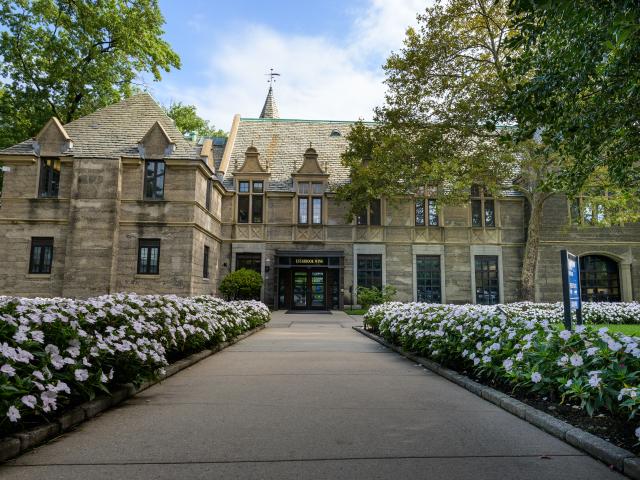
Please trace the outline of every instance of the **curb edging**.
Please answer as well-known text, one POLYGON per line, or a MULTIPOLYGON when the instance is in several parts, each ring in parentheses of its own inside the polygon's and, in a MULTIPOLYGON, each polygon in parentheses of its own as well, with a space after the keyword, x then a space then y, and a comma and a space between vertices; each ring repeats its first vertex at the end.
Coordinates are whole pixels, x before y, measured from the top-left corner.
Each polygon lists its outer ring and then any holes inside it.
POLYGON ((188 356, 169 365, 165 369, 165 373, 153 380, 144 381, 137 387, 130 383, 120 385, 115 387, 110 395, 98 396, 93 400, 82 403, 56 418, 50 423, 39 425, 28 430, 22 431, 0 439, 0 463, 4 462, 40 445, 86 421, 114 406, 179 372, 265 328, 266 323, 245 332, 210 349, 203 350, 188 356))
POLYGON ((474 381, 466 376, 445 367, 431 360, 405 351, 401 348, 388 342, 381 337, 370 332, 359 326, 352 326, 354 330, 426 368, 482 398, 498 406, 502 409, 577 448, 618 471, 635 480, 640 480, 640 457, 599 437, 574 426, 542 411, 528 405, 502 392, 474 381))

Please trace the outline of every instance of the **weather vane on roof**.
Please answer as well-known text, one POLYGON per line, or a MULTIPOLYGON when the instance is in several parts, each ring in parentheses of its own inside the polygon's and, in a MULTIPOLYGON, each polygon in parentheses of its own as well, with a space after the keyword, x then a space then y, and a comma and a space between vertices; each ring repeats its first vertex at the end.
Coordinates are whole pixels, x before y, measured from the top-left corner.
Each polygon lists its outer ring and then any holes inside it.
POLYGON ((268 84, 269 82, 271 85, 277 80, 273 77, 280 76, 282 75, 278 73, 275 73, 273 68, 271 68, 269 73, 265 74, 265 75, 269 76, 268 84))

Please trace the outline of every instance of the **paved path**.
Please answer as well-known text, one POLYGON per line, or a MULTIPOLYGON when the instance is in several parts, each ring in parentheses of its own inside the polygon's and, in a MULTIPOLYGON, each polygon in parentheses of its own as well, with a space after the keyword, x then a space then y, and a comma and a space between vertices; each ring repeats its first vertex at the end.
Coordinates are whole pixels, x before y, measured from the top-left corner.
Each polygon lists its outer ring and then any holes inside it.
POLYGON ((391 352, 351 329, 355 321, 341 312, 330 315, 287 315, 276 313, 270 327, 172 377, 46 445, 24 455, 0 468, 1 479, 211 479, 215 478, 336 479, 412 478, 445 479, 608 479, 623 478, 573 448, 461 388, 391 352))

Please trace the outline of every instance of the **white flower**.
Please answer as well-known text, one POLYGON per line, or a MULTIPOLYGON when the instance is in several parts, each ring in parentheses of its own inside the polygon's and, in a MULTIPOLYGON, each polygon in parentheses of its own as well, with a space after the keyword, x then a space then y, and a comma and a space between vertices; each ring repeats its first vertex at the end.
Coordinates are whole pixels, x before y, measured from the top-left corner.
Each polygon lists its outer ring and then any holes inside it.
POLYGON ((590 377, 589 379, 589 383, 591 387, 596 388, 601 384, 601 379, 598 375, 602 372, 600 371, 593 371, 589 372, 590 377))
POLYGON ((559 333, 559 337, 566 341, 567 340, 571 337, 572 333, 568 330, 563 330, 559 333))
POLYGON ((569 362, 569 358, 568 355, 564 354, 557 362, 557 365, 560 366, 565 366, 569 362))
POLYGON ((22 403, 28 407, 33 409, 34 408, 35 408, 37 402, 37 398, 35 396, 31 395, 26 395, 21 398, 22 403))
POLYGON ((542 379, 542 375, 538 372, 536 371, 531 374, 531 381, 534 383, 539 383, 542 379))
POLYGON ((513 364, 513 360, 509 359, 505 359, 503 362, 503 366, 507 372, 510 372, 512 370, 513 364))
POLYGON ((640 427, 639 427, 638 428, 637 427, 635 431, 635 435, 639 440, 640 438, 640 427))
POLYGON ((45 380, 44 375, 39 371, 37 370, 33 372, 32 375, 39 380, 44 382, 45 380))
POLYGON ((42 331, 34 330, 30 332, 32 339, 38 343, 44 343, 44 334, 42 331))
POLYGON ((82 382, 87 380, 89 376, 88 371, 85 369, 77 369, 74 371, 74 375, 76 379, 77 380, 81 382, 82 382))
POLYGON ((592 356, 593 356, 598 352, 599 348, 597 347, 591 347, 587 349, 587 356, 591 357, 592 356))
POLYGON ((622 344, 618 342, 614 341, 610 341, 609 343, 608 341, 608 348, 614 352, 616 352, 622 348, 622 344))
POLYGON ((573 382, 573 381, 574 380, 571 379, 567 380, 567 381, 564 386, 567 388, 570 388, 572 386, 573 382))
POLYGON ((584 363, 583 359, 579 354, 575 353, 571 355, 570 360, 572 366, 577 367, 582 366, 584 363))
POLYGON ((0 371, 10 377, 13 377, 15 374, 15 370, 12 366, 8 364, 4 364, 1 368, 0 366, 0 371))
POLYGON ((57 392, 48 390, 44 391, 40 395, 43 406, 43 411, 48 412, 57 408, 56 400, 57 398, 57 392))
POLYGON ((18 410, 15 406, 11 405, 9 408, 6 415, 8 416, 11 422, 17 422, 17 420, 21 418, 21 416, 18 410))
POLYGON ((100 381, 103 383, 107 383, 108 381, 108 377, 102 372, 100 377, 100 381))
POLYGON ((48 344, 45 348, 45 352, 49 354, 59 354, 59 350, 57 346, 50 344, 48 344))
POLYGON ((66 392, 67 394, 71 394, 71 390, 70 389, 66 383, 59 380, 58 381, 55 387, 54 386, 54 391, 59 392, 66 392))

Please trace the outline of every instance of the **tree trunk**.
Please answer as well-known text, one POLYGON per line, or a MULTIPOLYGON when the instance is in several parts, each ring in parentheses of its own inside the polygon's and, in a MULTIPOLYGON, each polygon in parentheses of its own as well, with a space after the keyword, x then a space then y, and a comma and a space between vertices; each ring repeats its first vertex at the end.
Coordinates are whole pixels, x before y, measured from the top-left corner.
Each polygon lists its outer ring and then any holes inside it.
POLYGON ((525 246, 521 277, 521 300, 528 301, 535 301, 536 272, 538 259, 543 205, 547 195, 539 192, 534 192, 529 200, 531 210, 527 230, 527 240, 525 246))

